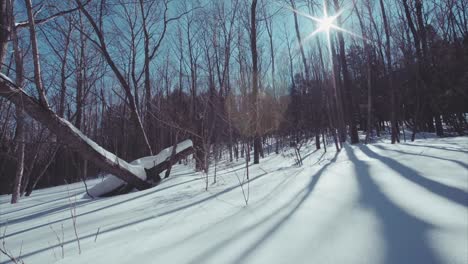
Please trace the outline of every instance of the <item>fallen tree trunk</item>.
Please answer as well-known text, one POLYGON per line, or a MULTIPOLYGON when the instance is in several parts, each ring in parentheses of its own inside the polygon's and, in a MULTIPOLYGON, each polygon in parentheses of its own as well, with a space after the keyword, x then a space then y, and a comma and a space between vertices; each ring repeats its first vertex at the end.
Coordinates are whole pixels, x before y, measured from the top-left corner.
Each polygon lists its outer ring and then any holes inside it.
MULTIPOLYGON (((148 156, 133 161, 129 164, 136 166, 141 166, 146 171, 147 181, 152 183, 155 185, 159 184, 162 180, 159 174, 168 169, 174 164, 186 157, 194 152, 193 144, 191 140, 186 140, 179 143, 173 147, 169 147, 163 150, 154 156, 148 156)), ((104 197, 117 195, 127 193, 133 189, 133 187, 128 185, 122 180, 111 175, 107 175, 103 181, 95 185, 89 190, 89 194, 94 197, 104 197)))
MULTIPOLYGON (((148 176, 148 178, 152 179, 156 181, 160 181, 161 179, 159 175, 161 173, 165 170, 168 170, 170 167, 189 155, 194 153, 194 149, 193 147, 189 147, 189 148, 183 150, 172 155, 162 162, 152 168, 148 169, 145 169, 148 176)), ((164 178, 166 178, 170 175, 168 175, 164 178)))
POLYGON ((23 106, 26 113, 46 127, 57 136, 60 140, 68 145, 81 155, 85 159, 89 160, 102 170, 112 174, 138 189, 145 189, 151 187, 150 183, 146 182, 146 173, 143 167, 132 165, 114 155, 101 147, 96 143, 84 135, 75 127, 65 119, 61 118, 49 108, 43 106, 34 98, 30 96, 20 89, 7 77, 0 73, 0 96, 5 98, 15 104, 23 106))

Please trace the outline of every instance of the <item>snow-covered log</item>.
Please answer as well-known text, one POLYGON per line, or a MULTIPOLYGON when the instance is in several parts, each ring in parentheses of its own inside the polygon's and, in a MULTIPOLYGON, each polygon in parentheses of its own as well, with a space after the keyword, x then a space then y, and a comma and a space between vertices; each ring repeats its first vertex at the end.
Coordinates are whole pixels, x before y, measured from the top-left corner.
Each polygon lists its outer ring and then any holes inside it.
MULTIPOLYGON (((177 144, 174 157, 171 158, 173 147, 169 147, 163 150, 155 156, 144 157, 133 161, 129 165, 137 166, 144 168, 149 179, 157 183, 161 180, 159 174, 170 167, 171 163, 175 163, 187 156, 193 153, 193 144, 191 140, 186 140, 177 144)), ((110 196, 116 193, 120 193, 120 190, 127 190, 125 182, 111 174, 106 176, 102 182, 97 184, 88 190, 89 194, 96 197, 103 196, 110 196)))
POLYGON ((84 135, 75 127, 70 123, 56 114, 50 109, 42 105, 34 98, 30 96, 20 89, 6 76, 0 73, 0 96, 7 99, 16 105, 22 105, 26 113, 45 126, 59 138, 63 142, 67 144, 80 154, 84 158, 95 164, 96 166, 126 182, 138 189, 145 189, 152 186, 146 180, 146 173, 143 167, 130 164, 104 149, 96 143, 84 135))
POLYGON ((144 158, 134 161, 136 162, 140 162, 146 165, 144 165, 148 178, 152 179, 153 181, 157 182, 161 180, 159 174, 166 170, 171 166, 194 152, 193 144, 191 140, 186 140, 177 144, 173 157, 173 147, 169 147, 163 150, 155 156, 149 158, 149 159, 144 158), (158 160, 151 160, 156 159, 158 160))

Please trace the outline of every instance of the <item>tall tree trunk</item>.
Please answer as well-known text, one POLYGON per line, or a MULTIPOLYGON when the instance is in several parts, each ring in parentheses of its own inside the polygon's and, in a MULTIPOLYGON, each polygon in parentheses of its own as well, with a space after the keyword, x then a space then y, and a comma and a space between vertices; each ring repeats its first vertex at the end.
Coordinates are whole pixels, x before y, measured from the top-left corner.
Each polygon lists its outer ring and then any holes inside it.
POLYGON ((12 204, 17 202, 20 196, 21 192, 21 185, 24 171, 25 149, 24 123, 23 105, 16 105, 16 137, 17 150, 16 148, 17 165, 13 189, 11 202, 12 204))
MULTIPOLYGON (((303 47, 302 39, 301 36, 299 28, 299 25, 296 12, 293 12, 294 19, 294 23, 296 35, 297 38, 299 43, 299 47, 301 55, 303 66, 304 66, 305 78, 308 81, 310 81, 310 73, 305 54, 303 47)), ((293 10, 296 10, 295 0, 290 0, 291 8, 292 6, 293 10)))
POLYGON ((259 76, 258 65, 257 39, 256 18, 256 14, 257 0, 253 0, 251 6, 251 30, 250 35, 251 43, 252 65, 252 75, 253 111, 253 116, 255 129, 254 134, 254 164, 259 164, 260 152, 261 144, 259 132, 258 106, 258 80, 259 76))
MULTIPOLYGON (((412 34, 414 40, 414 44, 416 51, 417 62, 416 64, 417 68, 416 71, 416 85, 417 83, 416 92, 416 105, 414 111, 413 126, 413 130, 411 140, 414 141, 418 128, 422 122, 420 121, 421 117, 421 110, 422 106, 421 104, 423 99, 421 97, 424 92, 424 86, 426 86, 424 76, 424 64, 423 60, 424 56, 421 46, 421 37, 415 24, 412 17, 411 10, 408 4, 408 0, 403 0, 403 4, 404 10, 408 25, 412 34)), ((422 4, 420 0, 416 0, 417 13, 421 12, 422 4)))
POLYGON ((331 49, 330 54, 330 59, 332 71, 332 75, 331 77, 333 92, 333 96, 335 100, 336 110, 336 118, 338 126, 337 125, 339 136, 339 140, 340 146, 342 149, 342 143, 346 141, 346 127, 344 117, 344 111, 343 96, 342 92, 341 85, 338 88, 339 75, 335 74, 340 71, 338 67, 335 62, 335 58, 337 58, 334 41, 332 41, 328 32, 328 45, 331 49))
MULTIPOLYGON (((16 151, 17 161, 17 165, 13 189, 11 202, 12 204, 17 202, 21 194, 21 185, 24 172, 25 150, 24 118, 23 107, 23 102, 20 103, 22 104, 16 105, 16 137, 17 147, 16 151)), ((16 84, 18 87, 22 87, 24 81, 23 68, 23 55, 21 51, 19 46, 17 33, 15 26, 14 12, 13 3, 11 3, 10 10, 11 20, 10 18, 11 25, 13 44, 14 53, 16 69, 16 84)))
MULTIPOLYGON (((142 26, 144 38, 144 78, 145 100, 146 104, 145 109, 145 113, 146 117, 145 119, 147 131, 151 134, 154 129, 154 125, 155 119, 152 115, 153 115, 152 98, 150 78, 150 37, 147 26, 147 13, 145 12, 144 1, 140 0, 139 3, 140 7, 140 11, 142 18, 142 26)), ((151 138, 149 135, 149 141, 151 138)))
POLYGON ((397 129, 396 107, 395 94, 394 79, 391 52, 390 34, 390 30, 385 8, 383 0, 379 0, 380 4, 385 33, 386 35, 385 51, 387 63, 388 78, 388 82, 390 95, 390 105, 391 111, 390 109, 391 123, 391 143, 394 144, 399 141, 399 137, 397 129))
POLYGON ((34 79, 37 91, 39 95, 39 102, 43 105, 48 108, 48 102, 45 94, 45 90, 43 86, 39 56, 39 53, 37 40, 35 26, 35 19, 33 13, 32 5, 31 0, 25 0, 26 7, 28 16, 29 29, 31 46, 34 66, 34 79))
MULTIPOLYGON (((347 63, 345 45, 343 34, 340 30, 337 34, 338 34, 338 41, 339 43, 341 67, 343 75, 343 81, 344 89, 346 93, 348 98, 347 105, 348 115, 350 127, 350 132, 351 144, 359 143, 359 140, 357 128, 358 113, 355 104, 356 100, 355 100, 350 76, 347 63)), ((334 0, 334 3, 336 12, 339 12, 340 8, 338 0, 334 0)), ((341 26, 342 22, 341 21, 341 17, 337 17, 337 26, 341 26)))
POLYGON ((61 61, 61 68, 60 75, 61 79, 60 86, 59 103, 57 113, 59 117, 64 117, 65 109, 65 98, 67 89, 66 82, 66 70, 68 53, 68 49, 71 37, 72 29, 72 23, 70 20, 68 30, 66 36, 64 50, 64 54, 61 61))
MULTIPOLYGON (((371 50, 368 43, 368 36, 359 10, 356 6, 356 12, 361 29, 362 39, 364 49, 366 58, 366 73, 367 83, 366 81, 367 89, 367 113, 366 134, 365 143, 367 144, 369 142, 372 131, 372 67, 371 54, 371 50)), ((355 7, 356 5, 356 0, 352 0, 355 7)))

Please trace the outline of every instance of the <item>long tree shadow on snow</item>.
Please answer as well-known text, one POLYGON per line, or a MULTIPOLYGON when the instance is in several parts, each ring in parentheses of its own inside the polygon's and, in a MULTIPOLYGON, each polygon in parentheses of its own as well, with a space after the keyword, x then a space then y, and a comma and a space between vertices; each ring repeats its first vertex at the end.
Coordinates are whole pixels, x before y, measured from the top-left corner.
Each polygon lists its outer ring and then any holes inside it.
MULTIPOLYGON (((4 212, 2 212, 2 217, 5 219, 7 215, 11 214, 15 214, 20 212, 23 211, 29 210, 35 207, 44 206, 49 204, 53 204, 57 202, 58 201, 60 201, 69 197, 72 197, 80 193, 83 193, 84 191, 83 189, 82 191, 73 193, 74 194, 68 194, 64 196, 57 197, 56 199, 45 201, 39 202, 35 204, 30 205, 25 207, 19 208, 15 208, 10 211, 4 212)), ((29 197, 25 197, 27 198, 22 198, 25 199, 32 199, 29 197)), ((2 222, 0 224, 1 225, 4 223, 2 222)), ((36 198, 35 196, 33 199, 36 198)))
POLYGON ((414 153, 406 151, 400 150, 396 150, 388 148, 378 145, 374 145, 374 147, 387 151, 390 151, 400 153, 406 155, 422 156, 423 157, 441 160, 451 162, 456 164, 460 166, 466 170, 468 170, 468 164, 457 160, 446 158, 430 155, 422 153, 414 153))
POLYGON ((247 233, 251 232, 263 224, 268 223, 271 219, 275 219, 275 216, 279 214, 284 214, 285 215, 276 220, 274 225, 272 226, 249 246, 248 246, 246 251, 242 252, 239 256, 232 261, 232 263, 244 263, 254 252, 260 248, 279 231, 282 227, 295 213, 310 196, 325 170, 336 161, 337 154, 335 154, 334 158, 313 175, 311 175, 311 179, 308 185, 294 196, 292 200, 287 202, 277 210, 272 212, 258 221, 244 228, 230 237, 226 238, 221 241, 217 241, 214 246, 207 249, 190 261, 190 264, 203 263, 226 248, 235 241, 244 237, 247 233))
POLYGON ((85 204, 89 204, 98 201, 96 200, 82 200, 75 203, 72 199, 66 204, 61 204, 57 206, 31 214, 29 214, 17 217, 11 219, 7 217, 7 214, 11 214, 16 213, 22 210, 26 210, 38 206, 43 206, 49 204, 53 204, 56 202, 66 199, 70 199, 75 196, 84 192, 82 191, 75 193, 46 202, 34 205, 24 208, 22 208, 16 211, 12 211, 7 213, 3 216, 4 220, 0 222, 0 228, 4 226, 16 224, 36 218, 60 212, 69 210, 73 203, 76 209, 77 208, 85 204))
MULTIPOLYGON (((413 147, 425 148, 429 148, 439 150, 455 152, 460 153, 460 152, 463 153, 468 154, 468 151, 458 147, 461 147, 457 145, 458 146, 453 148, 449 147, 438 146, 432 145, 422 145, 414 144, 406 142, 407 143, 403 143, 403 145, 407 145, 413 147)), ((447 143, 445 144, 449 144, 451 143, 447 143)))
MULTIPOLYGON (((355 170, 360 193, 360 203, 364 206, 372 209, 380 221, 386 245, 386 249, 385 258, 383 263, 391 264, 416 263, 442 263, 427 243, 427 233, 432 227, 430 224, 412 216, 389 200, 372 178, 369 171, 369 165, 365 162, 357 158, 352 148, 347 145, 344 146, 350 160, 354 165, 355 170)), ((365 146, 359 147, 364 153, 369 154, 370 150, 365 146)))
MULTIPOLYGON (((217 193, 211 195, 205 198, 190 203, 161 213, 153 216, 149 216, 141 219, 139 219, 102 230, 98 233, 101 235, 119 230, 126 227, 145 222, 149 220, 167 215, 183 210, 187 209, 204 202, 215 198, 223 194, 227 193, 236 189, 240 187, 240 183, 239 185, 235 185, 217 193)), ((67 220, 72 219, 70 217, 59 220, 50 223, 37 226, 6 235, 5 238, 6 238, 38 228, 46 226, 67 220)), ((26 253, 22 253, 22 258, 26 258, 42 252, 48 251, 56 247, 56 245, 51 245, 26 253)), ((202 178, 198 178, 185 182, 176 184, 147 193, 135 197, 130 199, 139 198, 174 186, 186 183, 192 181, 196 180, 200 180, 202 178)), ((93 232, 86 235, 80 235, 80 241, 87 239, 93 239, 97 233, 93 232)), ((249 181, 252 182, 264 177, 268 173, 264 173, 256 176, 249 181)), ((70 240, 63 242, 62 245, 66 245, 76 243, 77 239, 70 239, 70 240)), ((100 208, 94 210, 83 213, 76 216, 79 219, 80 216, 88 214, 97 211, 104 209, 100 208)), ((120 200, 118 203, 103 207, 106 208, 122 204, 120 200)), ((9 262, 2 261, 0 264, 5 264, 9 262)), ((129 200, 124 201, 128 202, 129 200)))
MULTIPOLYGON (((69 192, 73 192, 80 189, 84 192, 84 186, 79 186, 81 187, 77 187, 67 190, 58 190, 45 193, 40 193, 38 192, 42 189, 38 189, 33 191, 31 196, 27 197, 26 196, 21 199, 32 199, 39 200, 46 199, 43 197, 54 196, 63 194, 67 196, 69 192)), ((9 204, 11 203, 11 193, 7 198, 1 201, 0 205, 9 204)), ((50 187, 50 188, 59 187, 57 186, 52 186, 54 187, 50 187)), ((24 209, 26 208, 22 208, 20 209, 24 209)))
POLYGON ((445 185, 433 180, 422 176, 415 170, 398 162, 393 159, 379 155, 370 149, 366 146, 361 146, 359 149, 369 157, 380 161, 389 168, 393 170, 403 177, 423 187, 437 195, 441 196, 461 205, 468 206, 468 193, 464 191, 457 188, 452 187, 445 185))
MULTIPOLYGON (((86 215, 117 206, 122 205, 124 201, 125 203, 154 194, 161 191, 202 179, 198 177, 197 178, 174 184, 166 186, 162 184, 158 185, 154 190, 148 192, 144 192, 141 194, 124 200, 116 198, 99 198, 91 200, 87 199, 79 201, 74 205, 78 208, 85 205, 109 199, 116 199, 116 202, 88 211, 81 213, 76 216, 78 218, 82 216, 86 215)), ((58 207, 43 211, 16 219, 0 223, 0 227, 8 225, 16 224, 36 218, 41 217, 68 210, 70 210, 70 204, 66 204, 58 207)), ((5 235, 5 238, 11 237, 19 234, 31 231, 38 228, 44 227, 65 221, 70 220, 72 216, 53 221, 52 221, 14 232, 5 235)))
MULTIPOLYGON (((245 209, 240 209, 234 213, 226 216, 215 222, 204 228, 190 234, 184 237, 177 241, 173 242, 170 244, 166 244, 152 251, 156 254, 159 252, 164 252, 168 250, 173 249, 198 237, 204 234, 209 231, 221 226, 229 221, 235 217, 238 217, 245 209)), ((265 196, 255 201, 255 207, 253 208, 258 208, 269 202, 272 196, 275 196, 286 189, 293 179, 303 171, 303 167, 302 169, 295 171, 293 174, 286 177, 281 181, 265 196)))

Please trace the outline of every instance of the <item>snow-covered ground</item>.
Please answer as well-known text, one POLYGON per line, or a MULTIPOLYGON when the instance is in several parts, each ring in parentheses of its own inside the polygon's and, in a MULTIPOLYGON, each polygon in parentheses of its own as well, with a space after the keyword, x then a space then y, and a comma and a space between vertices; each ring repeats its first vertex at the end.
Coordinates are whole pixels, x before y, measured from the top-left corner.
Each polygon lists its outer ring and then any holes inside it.
MULTIPOLYGON (((10 196, 0 196, 0 232, 5 234, 5 246, 17 256, 21 248, 24 263, 316 263, 468 263, 468 137, 453 138, 431 139, 397 145, 382 143, 371 145, 346 146, 338 155, 329 146, 329 152, 313 151, 312 146, 302 153, 306 158, 302 167, 295 166, 291 153, 267 156, 261 163, 250 167, 251 183, 243 185, 244 191, 249 191, 249 205, 245 206, 244 197, 238 181, 244 177, 245 169, 242 161, 232 164, 221 162, 217 170, 218 182, 214 185, 211 168, 209 188, 206 192, 203 175, 194 172, 191 166, 178 165, 174 167, 171 177, 155 188, 114 197, 91 200, 81 198, 85 187, 80 183, 35 191, 30 198, 25 198, 15 205, 8 204, 10 196), (77 229, 83 253, 79 254, 70 213, 70 204, 76 200, 77 229), (62 224, 65 244, 63 260, 58 241, 62 236, 62 224)), ((1 255, 0 263, 8 263, 9 259, 1 255)), ((91 180, 88 185, 96 185, 101 180, 91 180)))

